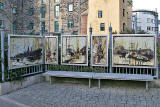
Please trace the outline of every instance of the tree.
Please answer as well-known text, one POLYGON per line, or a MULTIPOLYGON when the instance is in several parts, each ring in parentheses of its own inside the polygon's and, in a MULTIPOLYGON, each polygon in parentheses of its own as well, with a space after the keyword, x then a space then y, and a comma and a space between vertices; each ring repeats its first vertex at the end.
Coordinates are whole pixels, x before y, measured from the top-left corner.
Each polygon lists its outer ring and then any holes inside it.
POLYGON ((0 19, 4 21, 5 25, 4 28, 5 26, 5 30, 10 31, 11 31, 12 28, 11 25, 14 21, 16 18, 17 17, 13 17, 14 4, 16 4, 17 0, 0 0, 0 1, 2 4, 3 5, 3 9, 0 10, 0 19))
POLYGON ((136 31, 127 29, 124 31, 119 33, 122 34, 135 34, 135 32, 136 31))
POLYGON ((146 34, 148 33, 143 30, 140 31, 136 33, 141 34, 146 34))
POLYGON ((0 19, 4 20, 5 22, 5 28, 7 31, 11 31, 13 33, 33 33, 34 31, 34 29, 28 29, 28 27, 30 23, 34 23, 34 27, 35 25, 38 29, 39 28, 40 20, 40 9, 41 5, 38 5, 39 0, 33 0, 35 1, 27 0, 0 0, 4 5, 4 9, 2 10, 0 10, 0 19), (31 8, 33 8, 34 14, 32 15, 29 14, 29 12, 31 8))

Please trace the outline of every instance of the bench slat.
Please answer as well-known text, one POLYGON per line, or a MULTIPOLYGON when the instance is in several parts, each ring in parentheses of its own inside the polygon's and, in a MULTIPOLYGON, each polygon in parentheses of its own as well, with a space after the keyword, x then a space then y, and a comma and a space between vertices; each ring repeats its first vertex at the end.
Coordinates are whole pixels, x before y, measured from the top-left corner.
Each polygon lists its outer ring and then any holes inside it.
POLYGON ((62 71, 48 71, 42 75, 46 76, 44 75, 59 77, 66 77, 77 78, 81 78, 96 79, 104 79, 119 80, 127 80, 142 81, 152 81, 154 80, 153 76, 149 75, 145 75, 131 74, 123 74, 107 73, 101 73, 85 72, 78 72, 62 71))

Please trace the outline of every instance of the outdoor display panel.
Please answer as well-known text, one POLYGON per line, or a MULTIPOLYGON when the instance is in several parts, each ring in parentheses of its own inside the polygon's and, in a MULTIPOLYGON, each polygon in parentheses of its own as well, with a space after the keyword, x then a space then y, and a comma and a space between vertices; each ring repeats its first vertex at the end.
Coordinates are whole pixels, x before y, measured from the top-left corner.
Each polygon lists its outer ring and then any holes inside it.
POLYGON ((91 65, 94 66, 108 66, 108 36, 102 35, 104 36, 100 35, 93 35, 91 41, 91 65))
POLYGON ((133 67, 150 68, 155 68, 156 66, 156 46, 155 35, 114 35, 113 38, 113 43, 112 41, 113 46, 112 57, 112 61, 113 67, 133 67))
POLYGON ((56 36, 47 36, 46 39, 46 46, 45 44, 46 48, 45 59, 46 64, 58 64, 58 37, 56 36))
POLYGON ((62 36, 61 45, 61 64, 64 65, 78 65, 87 66, 88 64, 88 43, 87 36, 79 35, 65 35, 67 36, 62 36))
POLYGON ((12 69, 25 67, 41 64, 42 64, 43 58, 42 52, 43 46, 42 41, 42 37, 38 36, 32 36, 22 35, 24 36, 20 35, 9 35, 8 42, 8 61, 9 69, 12 69))

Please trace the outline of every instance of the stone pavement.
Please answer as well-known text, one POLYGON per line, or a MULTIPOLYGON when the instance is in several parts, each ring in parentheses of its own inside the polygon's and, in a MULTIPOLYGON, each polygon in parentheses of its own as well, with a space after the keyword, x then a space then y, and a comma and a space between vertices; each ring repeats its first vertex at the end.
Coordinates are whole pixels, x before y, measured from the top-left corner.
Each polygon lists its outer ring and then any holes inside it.
POLYGON ((148 91, 146 91, 144 87, 140 87, 136 88, 137 87, 131 87, 127 88, 127 87, 112 86, 106 87, 102 87, 102 89, 98 89, 97 87, 88 88, 88 86, 86 85, 75 84, 67 83, 55 83, 51 85, 47 82, 43 82, 35 85, 30 86, 24 89, 19 90, 6 95, 0 96, 0 107, 11 107, 9 106, 3 106, 1 99, 7 101, 7 98, 9 103, 13 103, 15 101, 16 105, 17 103, 17 107, 28 107, 26 106, 35 107, 160 107, 160 89, 158 88, 152 88, 148 91))

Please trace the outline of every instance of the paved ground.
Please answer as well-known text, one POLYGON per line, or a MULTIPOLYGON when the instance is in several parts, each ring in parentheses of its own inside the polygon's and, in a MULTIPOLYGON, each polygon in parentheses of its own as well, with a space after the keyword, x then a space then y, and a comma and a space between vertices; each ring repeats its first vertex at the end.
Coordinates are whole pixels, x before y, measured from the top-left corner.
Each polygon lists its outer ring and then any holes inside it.
POLYGON ((40 83, 29 87, 24 89, 19 90, 6 95, 0 96, 0 107, 11 107, 12 104, 12 107, 29 107, 27 106, 34 107, 160 107, 160 89, 158 88, 151 88, 148 92, 142 87, 137 88, 129 87, 131 88, 121 87, 114 87, 112 86, 108 87, 104 87, 101 89, 96 88, 98 87, 93 87, 89 89, 87 85, 83 85, 66 83, 58 83, 51 85, 49 83, 45 82, 44 83, 40 83))

